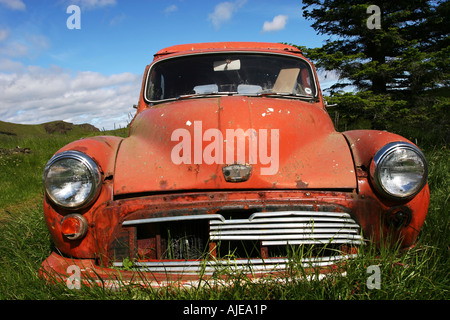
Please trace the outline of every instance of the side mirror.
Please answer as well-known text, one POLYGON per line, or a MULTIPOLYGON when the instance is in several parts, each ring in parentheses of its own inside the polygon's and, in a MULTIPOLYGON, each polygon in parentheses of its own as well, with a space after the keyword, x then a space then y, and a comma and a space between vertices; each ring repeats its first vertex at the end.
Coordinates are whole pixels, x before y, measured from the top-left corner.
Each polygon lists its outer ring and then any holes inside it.
POLYGON ((335 107, 339 104, 328 104, 328 101, 327 103, 326 99, 324 103, 326 108, 335 107))

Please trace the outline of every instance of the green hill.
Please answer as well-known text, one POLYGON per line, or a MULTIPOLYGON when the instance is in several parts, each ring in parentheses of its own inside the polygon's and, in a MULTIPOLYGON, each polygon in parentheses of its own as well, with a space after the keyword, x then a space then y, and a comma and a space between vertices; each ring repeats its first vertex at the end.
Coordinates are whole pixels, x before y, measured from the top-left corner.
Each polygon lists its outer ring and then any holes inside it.
POLYGON ((19 137, 32 136, 44 136, 50 134, 80 135, 88 133, 100 132, 100 130, 93 126, 89 124, 82 124, 78 125, 62 121, 56 121, 40 124, 31 125, 17 124, 8 122, 0 121, 0 136, 15 136, 19 137))

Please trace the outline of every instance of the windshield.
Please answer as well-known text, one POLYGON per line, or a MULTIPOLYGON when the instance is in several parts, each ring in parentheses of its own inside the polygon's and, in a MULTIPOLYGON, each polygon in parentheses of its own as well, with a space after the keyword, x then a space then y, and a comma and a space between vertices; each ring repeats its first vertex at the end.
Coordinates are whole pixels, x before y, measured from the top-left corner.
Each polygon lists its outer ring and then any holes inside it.
POLYGON ((302 59, 287 56, 264 54, 243 54, 229 53, 227 54, 205 54, 186 56, 164 60, 155 64, 151 69, 148 75, 145 94, 148 101, 155 102, 186 97, 207 96, 215 94, 231 94, 252 95, 275 94, 312 98, 316 95, 316 89, 309 65, 302 59))

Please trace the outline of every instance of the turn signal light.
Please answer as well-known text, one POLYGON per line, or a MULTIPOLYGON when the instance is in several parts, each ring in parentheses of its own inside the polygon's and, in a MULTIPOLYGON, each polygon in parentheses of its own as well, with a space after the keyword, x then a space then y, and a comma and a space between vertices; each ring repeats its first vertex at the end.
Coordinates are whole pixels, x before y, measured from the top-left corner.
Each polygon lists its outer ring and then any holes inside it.
POLYGON ((65 217, 62 222, 61 229, 62 233, 67 239, 72 240, 76 240, 81 238, 85 236, 87 232, 88 226, 87 220, 82 216, 78 214, 72 214, 65 217))

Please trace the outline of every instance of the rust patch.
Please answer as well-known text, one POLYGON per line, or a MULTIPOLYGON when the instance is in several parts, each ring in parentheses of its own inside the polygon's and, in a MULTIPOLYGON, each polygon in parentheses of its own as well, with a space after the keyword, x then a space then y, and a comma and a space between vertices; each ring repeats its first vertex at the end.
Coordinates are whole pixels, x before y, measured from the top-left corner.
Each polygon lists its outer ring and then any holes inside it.
POLYGON ((308 183, 305 182, 301 180, 297 180, 296 183, 297 188, 306 188, 308 187, 308 183))
POLYGON ((161 180, 159 184, 161 189, 167 189, 168 185, 167 181, 165 180, 161 180))
POLYGON ((209 182, 210 181, 216 181, 217 177, 217 176, 216 174, 212 174, 211 176, 210 174, 210 178, 205 180, 204 181, 205 184, 209 182))
POLYGON ((191 165, 188 166, 188 171, 191 172, 195 172, 195 173, 197 176, 200 170, 200 165, 198 164, 196 164, 195 167, 191 165))

